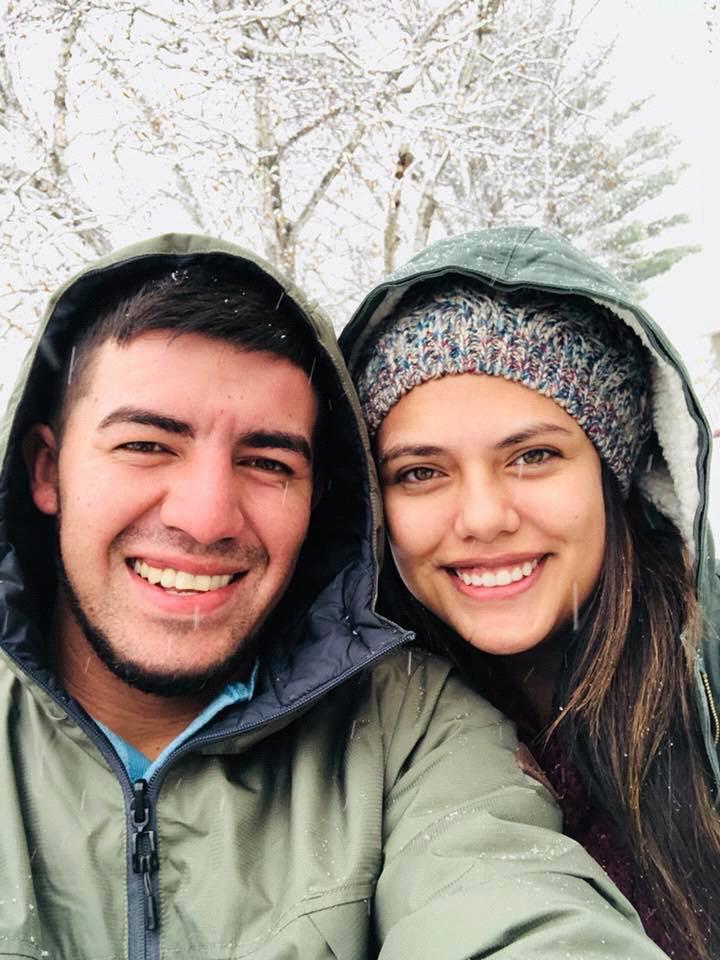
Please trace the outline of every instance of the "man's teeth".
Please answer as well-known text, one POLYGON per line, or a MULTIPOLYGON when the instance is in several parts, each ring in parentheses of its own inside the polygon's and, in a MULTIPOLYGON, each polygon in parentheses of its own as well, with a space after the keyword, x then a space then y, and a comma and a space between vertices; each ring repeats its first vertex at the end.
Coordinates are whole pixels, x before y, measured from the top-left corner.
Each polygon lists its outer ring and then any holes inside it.
POLYGON ((194 575, 187 572, 168 568, 155 568, 140 560, 135 560, 133 564, 134 571, 140 576, 152 584, 158 584, 165 588, 183 592, 188 591, 205 592, 221 588, 229 584, 233 575, 194 575))
POLYGON ((538 565, 539 560, 535 559, 516 566, 505 568, 499 568, 493 571, 473 572, 455 569, 455 573, 461 581, 467 585, 489 587, 504 586, 528 577, 538 565))

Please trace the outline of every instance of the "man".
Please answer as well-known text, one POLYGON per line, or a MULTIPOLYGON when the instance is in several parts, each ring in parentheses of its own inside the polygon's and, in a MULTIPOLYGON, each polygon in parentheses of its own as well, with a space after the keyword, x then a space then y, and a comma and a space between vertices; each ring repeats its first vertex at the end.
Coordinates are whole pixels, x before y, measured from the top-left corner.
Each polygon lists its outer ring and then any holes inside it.
POLYGON ((72 279, 52 301, 40 342, 8 410, 0 496, 0 570, 4 623, 0 672, 2 802, 0 836, 0 958, 303 958, 461 960, 468 957, 660 957, 602 871, 559 831, 558 812, 542 786, 519 771, 513 733, 499 715, 460 685, 440 660, 399 647, 408 637, 373 613, 379 541, 379 501, 355 401, 330 332, 297 290, 253 255, 218 241, 171 236, 121 252, 72 279))

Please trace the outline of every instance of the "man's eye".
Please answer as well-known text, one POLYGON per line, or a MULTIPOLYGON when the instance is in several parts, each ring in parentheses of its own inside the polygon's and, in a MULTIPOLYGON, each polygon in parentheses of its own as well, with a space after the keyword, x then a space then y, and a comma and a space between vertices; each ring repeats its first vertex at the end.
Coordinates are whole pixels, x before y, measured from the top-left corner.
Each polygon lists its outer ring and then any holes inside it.
POLYGON ((513 461, 513 465, 524 466, 533 466, 540 465, 545 463, 557 455, 554 451, 541 448, 531 450, 527 451, 519 456, 513 461))
POLYGON ((286 463, 269 458, 251 458, 239 461, 240 466, 248 466, 262 471, 279 473, 288 475, 293 473, 286 463))
POLYGON ((166 452, 166 448, 157 442, 149 441, 131 441, 120 445, 119 449, 120 449, 132 452, 145 453, 159 453, 166 452))

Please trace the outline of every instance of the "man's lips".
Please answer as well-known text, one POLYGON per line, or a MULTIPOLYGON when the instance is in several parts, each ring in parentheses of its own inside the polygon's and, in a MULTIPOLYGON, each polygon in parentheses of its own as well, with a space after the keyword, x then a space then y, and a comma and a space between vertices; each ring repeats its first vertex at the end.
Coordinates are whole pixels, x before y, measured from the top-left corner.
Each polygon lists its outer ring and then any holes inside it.
MULTIPOLYGON (((188 581, 177 575, 189 572, 170 568, 162 568, 174 574, 174 586, 164 587, 161 582, 152 583, 134 569, 135 562, 144 563, 135 559, 130 559, 125 564, 134 594, 134 599, 147 614, 193 622, 198 629, 212 617, 223 616, 230 610, 239 590, 246 581, 250 570, 238 571, 234 574, 212 575, 206 574, 190 575, 192 579, 188 581), (184 583, 194 583, 197 589, 182 588, 184 583), (204 590, 205 583, 203 577, 209 577, 210 587, 204 590), (219 577, 220 585, 214 586, 213 576, 219 577)), ((247 599, 247 587, 241 595, 247 599)), ((170 573, 165 579, 169 583, 170 573)))
POLYGON ((221 589, 238 579, 247 571, 243 570, 229 570, 190 561, 175 565, 160 561, 149 562, 142 558, 130 558, 127 562, 128 567, 139 577, 151 585, 176 593, 205 593, 221 589))

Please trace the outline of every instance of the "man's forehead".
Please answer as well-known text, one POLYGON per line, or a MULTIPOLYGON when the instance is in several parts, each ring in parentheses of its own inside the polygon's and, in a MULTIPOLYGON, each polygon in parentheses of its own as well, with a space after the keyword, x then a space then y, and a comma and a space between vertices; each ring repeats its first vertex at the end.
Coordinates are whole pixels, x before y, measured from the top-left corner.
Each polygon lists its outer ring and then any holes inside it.
POLYGON ((169 328, 144 332, 123 343, 112 340, 105 341, 97 347, 92 357, 97 380, 110 374, 122 380, 142 380, 145 368, 157 363, 156 375, 151 382, 161 385, 169 376, 184 372, 191 376, 206 367, 217 367, 221 374, 230 377, 250 366, 259 373, 266 372, 268 376, 276 377, 283 369, 289 376, 295 371, 304 376, 302 369, 285 357, 266 351, 254 350, 228 340, 200 333, 178 333, 169 328))
POLYGON ((121 365, 124 360, 129 363, 139 354, 165 352, 174 353, 176 362, 182 351, 173 351, 172 347, 185 345, 210 347, 220 350, 237 353, 247 353, 251 351, 229 340, 203 333, 179 331, 170 327, 140 332, 121 342, 112 338, 105 339, 96 349, 97 356, 114 356, 121 365))
POLYGON ((172 330, 160 330, 141 334, 124 345, 110 340, 98 346, 88 371, 89 382, 85 393, 97 412, 98 425, 112 415, 112 410, 136 407, 152 410, 160 416, 176 416, 191 424, 196 418, 244 411, 264 411, 272 421, 306 423, 309 418, 314 422, 317 411, 317 394, 306 373, 288 359, 271 353, 249 350, 220 339, 194 333, 175 335, 172 330))

